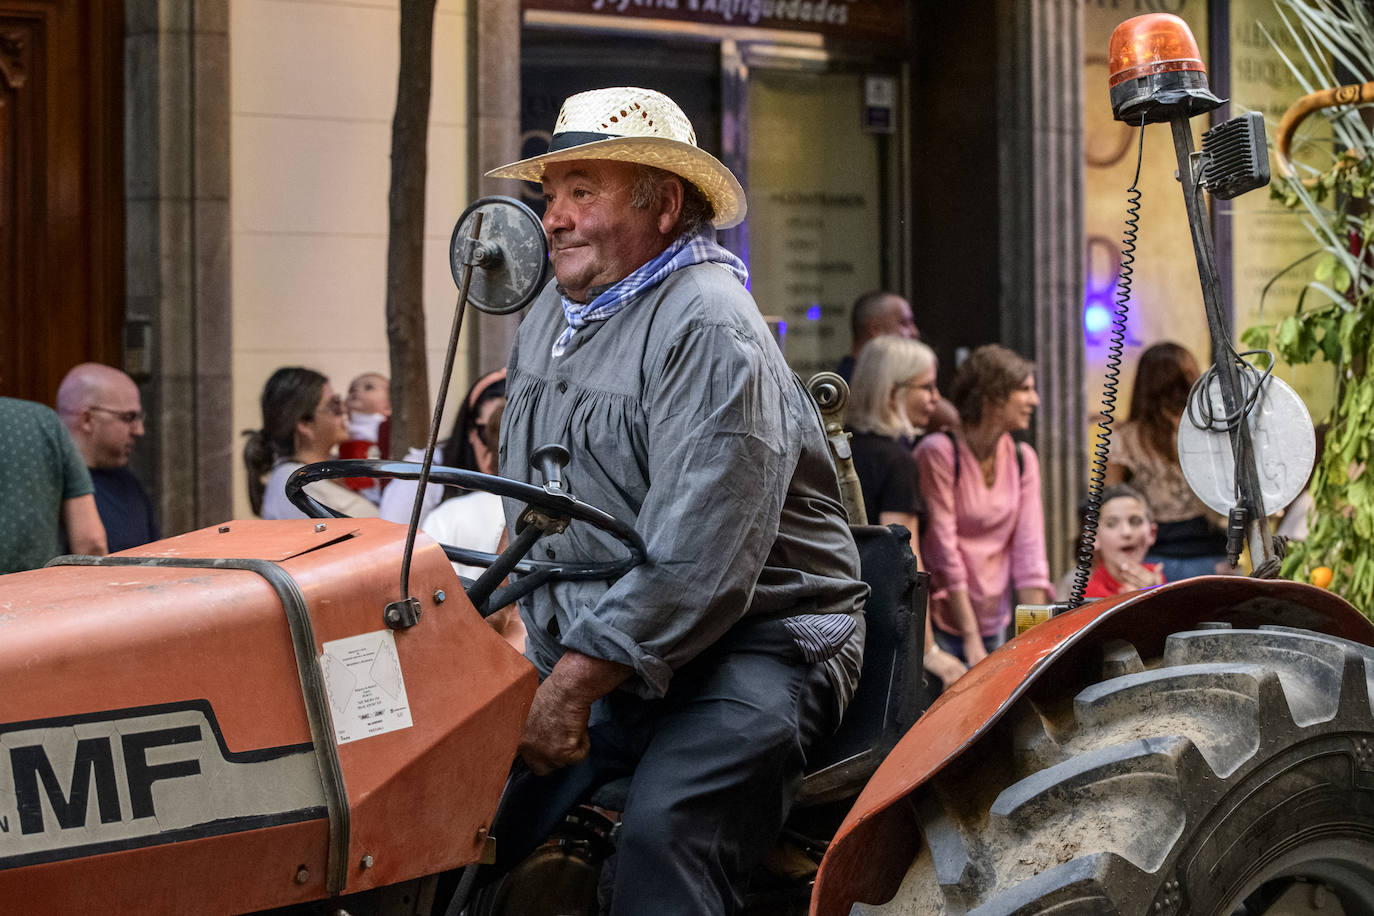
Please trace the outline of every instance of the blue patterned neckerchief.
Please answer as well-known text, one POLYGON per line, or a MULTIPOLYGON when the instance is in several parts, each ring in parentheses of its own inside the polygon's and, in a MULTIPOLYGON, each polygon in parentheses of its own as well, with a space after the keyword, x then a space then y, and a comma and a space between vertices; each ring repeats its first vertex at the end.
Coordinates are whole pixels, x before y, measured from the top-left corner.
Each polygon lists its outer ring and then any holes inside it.
POLYGON ((736 256, 715 242, 713 230, 708 229, 695 234, 681 236, 663 252, 605 290, 589 303, 577 303, 561 295, 561 305, 568 324, 552 346, 551 355, 556 358, 563 354, 576 331, 592 322, 606 320, 632 304, 676 270, 695 264, 710 262, 721 264, 744 285, 748 278, 747 268, 736 256))

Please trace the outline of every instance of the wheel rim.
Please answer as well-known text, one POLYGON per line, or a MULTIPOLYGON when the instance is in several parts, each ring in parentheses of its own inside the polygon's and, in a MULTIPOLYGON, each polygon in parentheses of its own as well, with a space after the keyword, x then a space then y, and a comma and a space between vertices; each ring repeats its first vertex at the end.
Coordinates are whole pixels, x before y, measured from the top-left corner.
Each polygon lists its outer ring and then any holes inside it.
POLYGON ((1319 839, 1282 852, 1271 860, 1260 863, 1245 887, 1220 913, 1232 916, 1263 916, 1273 911, 1276 902, 1291 886, 1306 884, 1315 890, 1319 887, 1339 901, 1345 916, 1374 916, 1374 845, 1374 838, 1357 838, 1319 839))

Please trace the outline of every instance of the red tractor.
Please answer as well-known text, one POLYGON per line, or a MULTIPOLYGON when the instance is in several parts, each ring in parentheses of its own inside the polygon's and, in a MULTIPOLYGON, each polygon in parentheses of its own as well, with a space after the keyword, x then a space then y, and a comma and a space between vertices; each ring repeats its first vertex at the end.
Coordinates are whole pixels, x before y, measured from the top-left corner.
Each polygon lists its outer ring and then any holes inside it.
MULTIPOLYGON (((387 522, 331 517, 299 489, 310 476, 428 476, 425 466, 341 461, 302 470, 291 486, 323 519, 228 522, 106 558, 72 557, 0 579, 0 912, 234 913, 273 909, 304 913, 595 913, 597 869, 614 844, 614 786, 506 879, 471 894, 468 866, 489 857, 492 825, 536 684, 535 669, 483 622, 483 611, 553 578, 616 572, 523 561, 542 528, 591 523, 618 535, 636 561, 637 534, 561 490, 441 468, 434 477, 529 503, 527 528, 476 584, 459 581, 448 560, 461 555, 387 522), (513 570, 516 585, 492 589, 513 570)), ((749 904, 752 913, 1149 914, 1374 913, 1374 626, 1343 600, 1315 587, 1260 578, 1204 577, 1066 610, 992 653, 921 714, 923 584, 901 530, 855 528, 869 585, 869 651, 859 691, 838 735, 817 754, 781 843, 749 904)), ((513 287, 538 285, 499 259, 502 242, 520 232, 495 202, 458 223, 454 263, 495 276, 473 294, 499 300, 513 287)), ((1245 469, 1255 466, 1242 424, 1229 432, 1255 565, 1271 550, 1245 469)), ((1197 94, 1147 93, 1124 101, 1186 99, 1162 117, 1186 121, 1197 94)))

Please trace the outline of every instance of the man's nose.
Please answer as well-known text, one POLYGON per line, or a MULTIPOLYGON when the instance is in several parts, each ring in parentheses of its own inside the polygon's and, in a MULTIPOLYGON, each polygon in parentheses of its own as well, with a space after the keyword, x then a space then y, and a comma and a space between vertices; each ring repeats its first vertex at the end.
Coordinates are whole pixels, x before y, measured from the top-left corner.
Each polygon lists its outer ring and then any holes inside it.
POLYGON ((145 433, 144 420, 140 417, 131 424, 131 432, 134 437, 142 437, 145 433))
POLYGON ((570 224, 567 213, 567 209, 557 200, 552 200, 546 204, 542 222, 546 235, 552 236, 555 230, 569 228, 570 224))

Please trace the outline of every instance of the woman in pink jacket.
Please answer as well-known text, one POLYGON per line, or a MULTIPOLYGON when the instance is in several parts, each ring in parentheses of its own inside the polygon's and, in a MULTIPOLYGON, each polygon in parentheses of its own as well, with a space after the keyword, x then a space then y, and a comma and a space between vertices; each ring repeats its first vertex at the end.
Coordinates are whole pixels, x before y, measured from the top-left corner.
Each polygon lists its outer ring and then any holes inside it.
POLYGON ((1000 345, 985 345, 975 350, 959 368, 948 393, 963 424, 957 432, 926 435, 915 450, 929 520, 921 539, 922 554, 932 577, 931 617, 939 646, 973 665, 1004 641, 1011 614, 1013 588, 1017 602, 1045 603, 1051 589, 1045 548, 1038 460, 1031 446, 1013 440, 1011 433, 1027 430, 1039 399, 1035 389, 1034 364, 1000 345))

